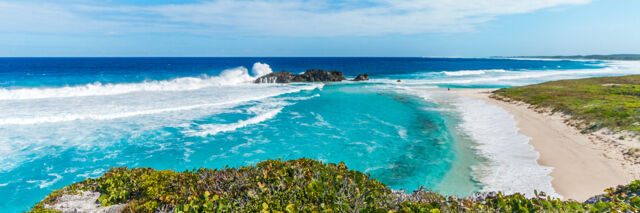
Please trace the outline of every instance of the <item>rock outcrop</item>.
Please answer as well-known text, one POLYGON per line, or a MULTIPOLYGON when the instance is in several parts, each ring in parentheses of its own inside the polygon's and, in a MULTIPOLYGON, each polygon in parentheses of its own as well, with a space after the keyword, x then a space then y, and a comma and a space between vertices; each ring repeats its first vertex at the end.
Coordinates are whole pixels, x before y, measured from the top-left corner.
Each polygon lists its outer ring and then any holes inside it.
POLYGON ((315 70, 311 69, 302 74, 294 75, 290 72, 284 71, 272 73, 266 75, 258 78, 253 83, 279 83, 302 82, 335 82, 339 81, 346 80, 342 72, 337 71, 333 71, 315 70))
POLYGON ((260 77, 255 80, 254 83, 290 83, 293 78, 293 76, 291 72, 283 71, 271 73, 268 74, 260 77))
POLYGON ((333 71, 315 70, 311 69, 313 70, 308 70, 304 73, 299 75, 295 75, 292 80, 294 82, 333 82, 345 80, 347 79, 344 77, 342 72, 337 71, 333 71))
POLYGON ((55 204, 51 205, 45 205, 45 208, 60 211, 63 213, 82 213, 86 212, 97 213, 114 213, 121 212, 125 205, 123 204, 118 204, 107 206, 101 206, 97 200, 100 196, 100 193, 96 192, 84 191, 78 194, 65 194, 58 198, 55 204))
POLYGON ((369 74, 359 74, 359 75, 355 77, 352 81, 364 81, 369 80, 368 75, 369 74))

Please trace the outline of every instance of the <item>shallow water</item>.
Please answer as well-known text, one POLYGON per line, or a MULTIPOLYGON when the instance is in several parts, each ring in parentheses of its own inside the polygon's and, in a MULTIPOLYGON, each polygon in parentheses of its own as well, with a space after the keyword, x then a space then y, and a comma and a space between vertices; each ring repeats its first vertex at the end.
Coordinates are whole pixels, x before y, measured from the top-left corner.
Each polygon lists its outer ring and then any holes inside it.
POLYGON ((546 61, 486 59, 364 58, 126 58, 26 59, 0 59, 0 199, 0 211, 11 212, 25 210, 54 190, 89 177, 97 177, 113 166, 148 167, 181 171, 201 167, 218 168, 248 165, 267 159, 313 158, 326 162, 345 162, 349 168, 366 172, 394 189, 414 190, 421 185, 445 194, 463 196, 482 190, 528 191, 533 187, 550 191, 549 169, 535 164, 536 154, 527 144, 528 138, 518 134, 513 120, 503 111, 472 100, 462 99, 437 87, 503 87, 523 85, 558 79, 640 73, 635 63, 584 61, 546 61), (258 85, 246 83, 260 74, 282 69, 298 73, 308 68, 337 69, 350 76, 368 72, 373 80, 366 82, 314 83, 279 85, 258 85), (498 155, 505 152, 494 147, 503 147, 515 155, 498 155), (536 174, 523 179, 521 174, 536 174))

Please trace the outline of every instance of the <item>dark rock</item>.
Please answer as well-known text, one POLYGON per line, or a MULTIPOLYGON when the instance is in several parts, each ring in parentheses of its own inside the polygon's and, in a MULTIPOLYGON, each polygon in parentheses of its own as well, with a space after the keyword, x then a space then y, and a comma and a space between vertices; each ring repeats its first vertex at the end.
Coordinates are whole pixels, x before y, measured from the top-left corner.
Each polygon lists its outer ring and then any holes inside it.
POLYGON ((258 78, 253 82, 258 83, 279 83, 302 82, 334 82, 339 81, 346 80, 341 72, 337 71, 333 71, 315 70, 311 69, 302 74, 297 75, 293 75, 289 72, 283 71, 275 73, 271 73, 258 78))
POLYGON ((498 196, 498 193, 493 191, 489 192, 477 192, 467 197, 466 198, 466 199, 483 203, 488 199, 490 199, 494 198, 498 196))
POLYGON ((606 202, 611 201, 611 198, 609 198, 604 195, 598 195, 591 197, 584 202, 590 204, 595 204, 599 202, 606 202))
POLYGON ((268 74, 260 77, 255 80, 254 83, 289 83, 292 81, 293 77, 292 73, 290 72, 285 71, 282 71, 278 72, 270 73, 268 74))
POLYGON ((369 80, 368 75, 369 74, 359 74, 359 75, 355 77, 352 81, 364 81, 369 80))
MULTIPOLYGON (((607 202, 612 201, 612 197, 611 199, 607 194, 602 194, 598 195, 591 197, 584 202, 590 204, 595 204, 599 202, 607 202)), ((632 197, 637 196, 639 195, 633 192, 629 192, 625 194, 624 192, 626 188, 627 187, 623 185, 619 185, 614 189, 614 193, 612 194, 624 194, 621 196, 626 197, 632 197)))
POLYGON ((295 75, 292 80, 292 82, 333 82, 345 80, 347 79, 343 76, 342 72, 336 71, 332 71, 316 70, 310 69, 312 70, 308 70, 304 73, 299 75, 295 75))

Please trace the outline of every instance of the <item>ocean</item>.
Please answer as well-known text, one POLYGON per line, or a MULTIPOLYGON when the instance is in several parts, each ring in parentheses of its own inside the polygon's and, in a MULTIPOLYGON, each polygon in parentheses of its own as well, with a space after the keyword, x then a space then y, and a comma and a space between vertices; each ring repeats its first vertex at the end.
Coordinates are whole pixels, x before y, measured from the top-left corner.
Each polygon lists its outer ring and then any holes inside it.
POLYGON ((345 162, 349 168, 365 172, 394 189, 412 191, 422 186, 447 195, 466 196, 476 192, 496 190, 531 193, 534 188, 555 196, 549 175, 552 169, 536 164, 538 155, 528 143, 529 138, 519 134, 513 117, 500 108, 479 101, 457 96, 445 88, 496 88, 526 85, 561 79, 640 74, 638 62, 606 61, 467 58, 284 58, 0 58, 0 201, 0 212, 23 212, 54 190, 90 177, 98 177, 111 167, 147 167, 180 171, 203 167, 218 168, 246 166, 268 159, 295 159, 305 157, 333 163, 345 162), (308 69, 340 70, 350 79, 361 73, 368 73, 372 80, 363 82, 268 84, 249 83, 259 75, 282 70, 300 74, 308 69))

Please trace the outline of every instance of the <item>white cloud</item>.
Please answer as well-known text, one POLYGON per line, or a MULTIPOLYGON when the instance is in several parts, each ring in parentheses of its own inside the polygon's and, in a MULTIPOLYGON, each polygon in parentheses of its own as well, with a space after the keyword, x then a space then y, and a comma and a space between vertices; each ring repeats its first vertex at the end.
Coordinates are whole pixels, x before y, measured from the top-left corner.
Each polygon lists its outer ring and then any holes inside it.
POLYGON ((431 32, 460 32, 473 31, 478 25, 492 20, 502 15, 527 13, 542 9, 566 5, 586 4, 591 0, 373 0, 364 2, 348 0, 338 4, 311 0, 260 0, 250 1, 218 0, 186 4, 139 6, 77 4, 69 4, 0 2, 0 32, 55 33, 94 33, 109 34, 114 31, 118 34, 137 33, 161 33, 165 32, 215 35, 299 36, 352 36, 398 34, 413 34, 431 32))

